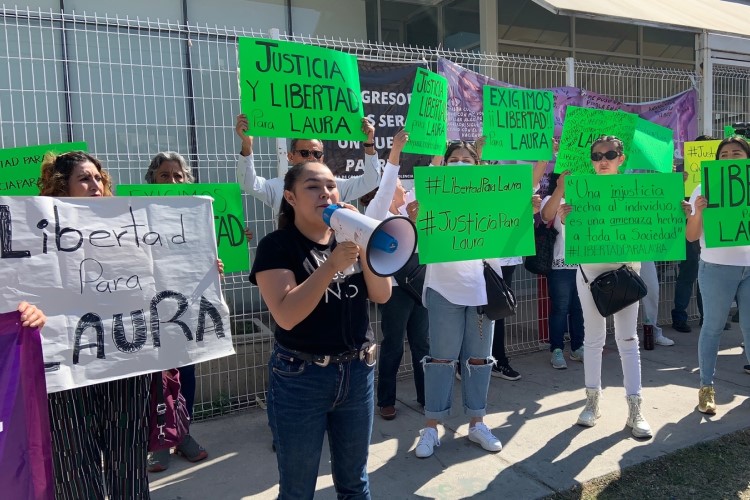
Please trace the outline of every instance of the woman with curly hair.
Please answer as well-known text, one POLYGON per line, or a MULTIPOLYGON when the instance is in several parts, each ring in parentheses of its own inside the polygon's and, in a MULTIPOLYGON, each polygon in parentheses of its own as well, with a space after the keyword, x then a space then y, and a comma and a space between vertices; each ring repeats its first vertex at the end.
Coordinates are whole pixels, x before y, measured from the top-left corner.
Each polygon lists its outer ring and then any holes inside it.
MULTIPOLYGON (((56 499, 71 499, 108 498, 117 500, 150 498, 146 463, 148 439, 148 412, 150 375, 141 375, 53 393, 48 396, 55 476, 56 499)), ((97 158, 81 151, 45 156, 38 185, 41 196, 68 197, 89 197, 112 196, 112 185, 110 177, 97 158)))

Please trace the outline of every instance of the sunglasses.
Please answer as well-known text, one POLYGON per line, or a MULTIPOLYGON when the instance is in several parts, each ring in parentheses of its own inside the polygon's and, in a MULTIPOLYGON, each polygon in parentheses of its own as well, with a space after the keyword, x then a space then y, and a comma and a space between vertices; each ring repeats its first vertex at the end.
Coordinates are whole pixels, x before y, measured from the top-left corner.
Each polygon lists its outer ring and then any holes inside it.
POLYGON ((311 154, 314 158, 319 160, 323 157, 324 153, 321 151, 311 150, 307 150, 303 149, 301 150, 296 150, 293 152, 299 153, 303 158, 307 158, 311 156, 311 154))
POLYGON ((605 158, 608 160, 613 160, 620 156, 620 153, 614 150, 611 150, 604 153, 596 152, 592 152, 590 157, 592 161, 600 161, 605 158))

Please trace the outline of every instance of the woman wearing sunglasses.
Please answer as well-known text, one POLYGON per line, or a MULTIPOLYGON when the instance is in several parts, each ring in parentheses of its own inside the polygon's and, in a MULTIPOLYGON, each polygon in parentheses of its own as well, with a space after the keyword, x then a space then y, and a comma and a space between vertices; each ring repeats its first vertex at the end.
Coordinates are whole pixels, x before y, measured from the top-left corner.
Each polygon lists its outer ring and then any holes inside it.
MULTIPOLYGON (((272 208, 274 216, 278 215, 283 197, 284 189, 284 180, 280 177, 269 179, 258 176, 255 170, 253 155, 253 137, 246 134, 249 129, 247 116, 242 114, 237 116, 235 131, 241 141, 241 150, 236 169, 238 182, 246 192, 272 208)), ((360 198, 378 187, 380 179, 379 170, 379 162, 375 148, 375 126, 366 118, 362 118, 362 132, 366 134, 367 138, 363 145, 365 156, 363 171, 361 175, 354 175, 348 178, 336 178, 341 201, 348 201, 360 198)), ((324 163, 324 154, 322 141, 318 139, 292 139, 287 156, 290 166, 309 161, 319 161, 324 163)))
MULTIPOLYGON (((747 273, 750 262, 750 246, 743 246, 716 248, 706 248, 703 218, 703 211, 707 206, 707 198, 702 195, 702 186, 698 185, 693 192, 690 199, 692 214, 688 216, 686 236, 688 241, 700 241, 701 249, 698 276, 699 287, 702 293, 704 315, 698 343, 698 353, 700 372, 700 382, 698 411, 712 415, 716 413, 715 393, 713 383, 721 336, 732 302, 736 298, 739 309, 740 326, 746 346, 750 345, 750 280, 747 273)), ((716 159, 728 159, 745 160, 750 158, 750 146, 746 140, 738 135, 723 139, 717 150, 716 159)), ((745 348, 747 359, 750 364, 750 352, 745 348)), ((745 365, 745 371, 750 372, 750 365, 745 365)))
MULTIPOLYGON (((625 264, 633 268, 637 273, 640 269, 640 262, 624 263, 586 264, 580 265, 577 275, 577 288, 584 319, 584 343, 585 358, 584 367, 586 394, 586 404, 577 421, 580 426, 593 427, 600 416, 599 404, 601 393, 602 354, 606 336, 606 319, 597 310, 590 290, 582 275, 584 272, 589 283, 605 272, 617 269, 625 264)), ((650 438, 652 434, 651 428, 641 414, 641 372, 639 342, 637 331, 638 309, 640 303, 636 302, 614 314, 615 338, 621 361, 626 397, 629 409, 626 425, 630 427, 633 435, 640 438, 650 438)), ((625 159, 622 141, 614 136, 602 136, 594 141, 591 147, 591 157, 592 165, 597 175, 616 175, 625 159)), ((560 219, 563 224, 574 207, 564 203, 560 208, 560 219)))

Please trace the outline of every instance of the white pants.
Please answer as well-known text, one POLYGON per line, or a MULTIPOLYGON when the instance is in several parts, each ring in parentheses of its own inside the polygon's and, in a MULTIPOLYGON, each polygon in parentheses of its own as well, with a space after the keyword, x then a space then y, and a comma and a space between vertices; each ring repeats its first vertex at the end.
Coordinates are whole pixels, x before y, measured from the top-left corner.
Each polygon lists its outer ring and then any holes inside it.
POLYGON ((641 265, 640 275, 646 285, 648 292, 646 296, 641 300, 643 308, 643 325, 652 325, 656 327, 658 318, 659 292, 659 284, 655 264, 654 262, 642 262, 641 265))
MULTIPOLYGON (((598 312, 587 284, 584 282, 580 269, 577 273, 577 288, 583 312, 585 333, 584 338, 584 362, 585 384, 586 388, 595 389, 601 389, 602 354, 606 336, 606 319, 598 312)), ((637 302, 614 314, 615 337, 621 362, 626 395, 638 395, 641 391, 641 375, 639 341, 636 329, 638 316, 638 302, 637 302)), ((590 282, 604 272, 618 268, 622 264, 588 264, 582 266, 588 280, 590 282)))

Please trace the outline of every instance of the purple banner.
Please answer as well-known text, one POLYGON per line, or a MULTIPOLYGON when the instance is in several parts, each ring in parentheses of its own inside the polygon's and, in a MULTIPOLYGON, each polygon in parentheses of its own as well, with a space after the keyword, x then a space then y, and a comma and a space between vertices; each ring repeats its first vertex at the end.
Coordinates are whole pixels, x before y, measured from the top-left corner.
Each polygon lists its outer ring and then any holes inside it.
POLYGON ((0 314, 0 484, 2 488, 2 497, 17 500, 54 500, 54 487, 50 432, 47 399, 40 333, 38 329, 22 328, 19 312, 0 314))
MULTIPOLYGON (((644 103, 623 103, 603 95, 573 87, 558 87, 549 89, 555 95, 555 137, 560 138, 567 105, 612 110, 622 110, 634 113, 645 119, 673 130, 674 136, 674 158, 683 159, 683 142, 692 140, 698 135, 697 108, 697 92, 695 88, 661 100, 644 103)), ((448 79, 448 139, 453 140, 474 140, 481 136, 482 120, 483 86, 488 85, 506 87, 523 88, 496 80, 469 70, 442 57, 438 62, 438 72, 448 79)))

